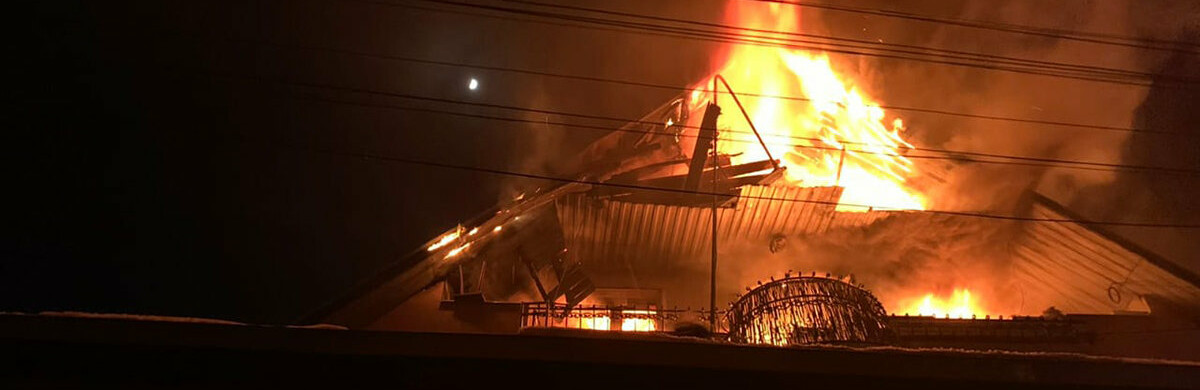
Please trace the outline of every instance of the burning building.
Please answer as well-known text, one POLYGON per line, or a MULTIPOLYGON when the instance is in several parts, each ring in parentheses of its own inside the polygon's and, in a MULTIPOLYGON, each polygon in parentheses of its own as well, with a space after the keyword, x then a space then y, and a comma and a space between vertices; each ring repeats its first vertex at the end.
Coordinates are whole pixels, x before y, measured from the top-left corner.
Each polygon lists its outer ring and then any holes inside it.
MULTIPOLYGON (((921 148, 906 140, 906 125, 837 73, 824 55, 778 48, 746 45, 719 56, 714 73, 655 110, 593 142, 570 163, 576 174, 523 194, 434 238, 403 262, 311 319, 353 328, 494 333, 573 329, 637 332, 681 332, 706 324, 711 337, 735 342, 777 344, 829 343, 1049 351, 1200 359, 1178 341, 1200 342, 1200 277, 1085 220, 1053 200, 1031 191, 1020 200, 1019 215, 933 211, 935 189, 964 164, 953 159, 919 160, 921 148)), ((730 13, 740 25, 793 32, 796 19, 765 13, 743 13, 739 7, 730 13)))

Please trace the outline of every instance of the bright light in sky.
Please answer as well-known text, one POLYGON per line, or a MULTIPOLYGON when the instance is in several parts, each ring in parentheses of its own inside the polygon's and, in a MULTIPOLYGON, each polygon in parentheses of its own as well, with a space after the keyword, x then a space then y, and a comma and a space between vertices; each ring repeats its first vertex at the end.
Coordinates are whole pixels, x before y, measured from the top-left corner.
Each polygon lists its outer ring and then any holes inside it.
POLYGON ((473 78, 471 78, 468 84, 468 89, 472 91, 477 89, 479 85, 477 79, 473 78))

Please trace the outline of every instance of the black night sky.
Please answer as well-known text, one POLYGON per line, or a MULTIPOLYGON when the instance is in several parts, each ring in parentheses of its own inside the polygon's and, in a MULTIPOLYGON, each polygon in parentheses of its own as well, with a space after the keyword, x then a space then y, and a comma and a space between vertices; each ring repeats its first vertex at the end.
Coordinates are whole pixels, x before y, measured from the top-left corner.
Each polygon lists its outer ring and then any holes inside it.
MULTIPOLYGON (((575 152, 601 132, 458 117, 388 108, 396 106, 493 114, 500 111, 362 92, 368 91, 636 118, 674 96, 676 92, 394 60, 394 56, 687 85, 707 75, 713 43, 649 37, 424 10, 369 1, 44 1, 10 19, 22 31, 11 41, 6 96, 5 232, 0 249, 0 312, 64 310, 210 317, 264 323, 288 323, 317 308, 446 229, 537 183, 486 174, 372 160, 323 151, 373 154, 539 173, 556 173, 555 162, 575 152), (476 91, 466 88, 473 77, 481 83, 476 91)), ((1196 223, 1195 185, 1120 177, 1119 188, 1152 188, 1165 199, 1079 188, 1094 194, 1071 201, 1096 218, 1196 223), (1123 213, 1109 207, 1140 204, 1123 213)), ((1135 123, 1195 134, 1197 88, 1151 89, 1135 123)), ((1132 138, 1120 152, 1126 162, 1199 168, 1194 139, 1165 148, 1153 138, 1132 138)), ((641 6, 642 11, 684 18, 719 18, 723 3, 708 1, 685 7, 670 3, 641 6)), ((1167 234, 1176 241, 1162 244, 1196 270, 1194 231, 1167 234)), ((1197 76, 1197 57, 1182 57, 1165 62, 1172 72, 1197 76)), ((529 120, 562 120, 522 113, 529 120)))
MULTIPOLYGON (((315 84, 463 100, 603 113, 619 117, 636 117, 674 94, 663 90, 619 100, 598 98, 615 87, 433 65, 423 65, 318 49, 323 48, 516 67, 569 70, 582 73, 648 71, 619 65, 674 51, 676 61, 700 57, 706 48, 701 44, 667 46, 653 40, 628 48, 598 32, 583 32, 586 46, 546 28, 511 29, 513 22, 358 2, 324 1, 215 1, 40 2, 23 21, 24 38, 18 41, 17 71, 11 73, 8 157, 9 203, 0 285, 0 311, 69 310, 213 317, 258 322, 289 322, 309 312, 437 234, 495 204, 502 194, 511 196, 512 179, 485 174, 374 161, 321 152, 314 149, 393 156, 489 167, 549 171, 554 167, 526 163, 530 154, 565 153, 600 134, 581 132, 547 150, 537 143, 547 128, 393 110, 382 106, 431 106, 397 98, 310 86, 315 84), (476 92, 466 88, 473 77, 482 83, 476 92)), ((704 73, 704 66, 655 67, 654 78, 682 85, 704 73)), ((471 108, 443 105, 434 107, 474 113, 471 108)))

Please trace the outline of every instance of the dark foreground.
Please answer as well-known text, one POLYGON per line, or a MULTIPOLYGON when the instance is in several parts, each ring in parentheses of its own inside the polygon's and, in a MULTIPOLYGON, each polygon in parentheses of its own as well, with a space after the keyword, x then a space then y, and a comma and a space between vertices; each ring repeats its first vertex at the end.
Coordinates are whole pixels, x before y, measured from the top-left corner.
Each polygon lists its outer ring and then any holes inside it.
POLYGON ((1163 362, 1091 358, 1070 355, 990 354, 948 351, 817 349, 788 349, 717 344, 658 336, 622 336, 568 337, 551 334, 529 335, 482 335, 379 332, 91 318, 0 315, 0 348, 4 353, 2 388, 116 385, 125 388, 296 388, 436 387, 441 388, 639 388, 722 387, 745 388, 775 386, 830 388, 1195 388, 1200 382, 1200 365, 1163 362))

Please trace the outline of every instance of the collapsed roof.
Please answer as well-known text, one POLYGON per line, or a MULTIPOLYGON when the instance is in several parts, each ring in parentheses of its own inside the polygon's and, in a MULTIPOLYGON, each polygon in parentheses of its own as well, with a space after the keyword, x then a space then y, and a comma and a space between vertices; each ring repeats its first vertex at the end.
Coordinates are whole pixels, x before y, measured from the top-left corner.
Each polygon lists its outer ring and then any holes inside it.
MULTIPOLYGON (((572 180, 564 180, 521 196, 476 221, 468 221, 427 242, 410 257, 384 271, 337 302, 319 310, 306 320, 356 327, 367 326, 415 294, 442 281, 454 285, 450 296, 502 301, 517 298, 535 285, 542 298, 564 297, 574 305, 598 286, 651 287, 665 275, 677 275, 693 263, 706 263, 711 251, 712 213, 716 210, 718 246, 753 243, 772 248, 787 241, 818 237, 832 230, 863 228, 878 221, 920 213, 903 211, 837 212, 841 186, 803 187, 776 184, 783 168, 769 160, 731 166, 729 156, 712 153, 702 143, 715 137, 711 123, 700 123, 699 105, 683 96, 590 144, 571 165, 577 173, 572 180), (559 286, 544 286, 536 275, 543 269, 554 270, 559 286)), ((1072 313, 1110 313, 1127 309, 1137 300, 1195 317, 1200 311, 1200 277, 1099 227, 1081 222, 1081 218, 1047 197, 1032 193, 1027 200, 1029 216, 1060 222, 1023 222, 1023 233, 1010 244, 1011 276, 1032 305, 1050 305, 1072 313)), ((679 294, 697 294, 708 287, 684 283, 679 294)))

